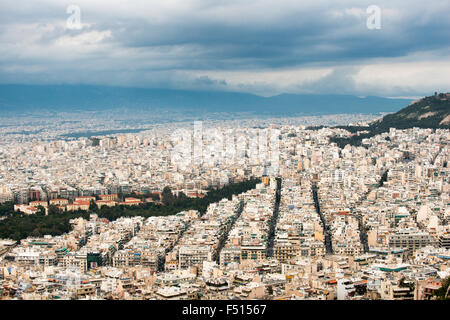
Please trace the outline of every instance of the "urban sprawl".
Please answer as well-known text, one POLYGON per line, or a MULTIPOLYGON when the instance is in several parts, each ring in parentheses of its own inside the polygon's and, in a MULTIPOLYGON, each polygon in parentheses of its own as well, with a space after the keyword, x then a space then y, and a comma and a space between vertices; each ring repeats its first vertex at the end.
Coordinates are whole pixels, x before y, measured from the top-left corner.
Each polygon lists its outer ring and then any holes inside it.
POLYGON ((338 128, 313 128, 289 120, 272 123, 237 120, 229 123, 166 124, 127 134, 59 139, 57 133, 43 130, 32 135, 6 133, 7 126, 0 128, 3 140, 0 144, 0 203, 14 203, 13 215, 44 215, 85 211, 88 218, 77 217, 70 220, 71 231, 60 235, 31 236, 19 240, 8 238, 0 239, 0 294, 3 299, 261 299, 283 300, 410 299, 431 299, 450 275, 450 238, 449 129, 397 129, 363 140, 361 146, 346 145, 343 150, 329 140, 333 137, 349 137, 351 132, 338 128), (164 216, 123 216, 111 221, 97 214, 102 207, 142 207, 149 203, 163 207, 162 194, 168 186, 175 197, 182 194, 189 198, 204 198, 210 189, 258 178, 255 188, 209 204, 205 212, 187 210, 164 216))

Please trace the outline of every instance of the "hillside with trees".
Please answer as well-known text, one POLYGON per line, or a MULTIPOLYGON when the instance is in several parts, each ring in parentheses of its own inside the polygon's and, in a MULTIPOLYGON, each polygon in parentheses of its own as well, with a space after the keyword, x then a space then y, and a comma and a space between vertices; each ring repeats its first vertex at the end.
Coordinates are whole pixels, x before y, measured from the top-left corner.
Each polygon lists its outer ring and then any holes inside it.
POLYGON ((358 146, 361 145, 362 140, 385 132, 389 132, 390 128, 405 129, 416 127, 420 128, 443 129, 450 129, 450 93, 435 94, 435 95, 426 97, 413 102, 408 106, 395 113, 386 115, 382 119, 372 122, 369 127, 349 126, 339 126, 335 128, 345 129, 355 135, 348 138, 333 137, 329 140, 336 143, 341 149, 347 144, 358 146), (359 131, 368 131, 367 133, 355 134, 359 131))

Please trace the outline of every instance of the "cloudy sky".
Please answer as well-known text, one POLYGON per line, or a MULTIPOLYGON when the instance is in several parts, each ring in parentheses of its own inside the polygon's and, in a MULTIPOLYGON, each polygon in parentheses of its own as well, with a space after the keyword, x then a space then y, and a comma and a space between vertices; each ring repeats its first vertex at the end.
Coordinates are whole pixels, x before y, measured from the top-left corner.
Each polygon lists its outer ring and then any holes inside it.
POLYGON ((90 84, 189 89, 243 91, 267 96, 280 93, 344 93, 360 95, 401 96, 419 96, 439 91, 450 91, 450 0, 425 1, 421 0, 358 1, 298 0, 158 0, 103 1, 85 0, 1 0, 0 5, 0 83, 59 84, 90 84), (366 22, 374 14, 366 11, 371 4, 380 8, 380 29, 369 29, 366 22), (67 10, 71 4, 80 8, 81 29, 76 29, 76 12, 67 10))

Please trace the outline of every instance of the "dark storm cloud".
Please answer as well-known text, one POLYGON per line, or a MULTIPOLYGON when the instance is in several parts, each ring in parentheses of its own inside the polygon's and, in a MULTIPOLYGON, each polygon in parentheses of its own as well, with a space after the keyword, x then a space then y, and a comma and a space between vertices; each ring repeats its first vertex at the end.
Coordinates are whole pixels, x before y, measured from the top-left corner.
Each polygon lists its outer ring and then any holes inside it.
MULTIPOLYGON (((117 1, 79 1, 83 30, 66 30, 65 21, 69 15, 65 11, 70 2, 53 0, 40 3, 4 1, 0 6, 0 81, 57 82, 72 82, 135 85, 200 86, 223 87, 232 86, 227 79, 212 79, 207 72, 269 70, 320 67, 333 69, 332 73, 317 81, 307 81, 294 87, 306 91, 329 90, 340 91, 343 86, 349 91, 358 91, 354 83, 354 77, 362 66, 384 59, 401 59, 427 52, 448 62, 450 27, 448 16, 450 5, 448 1, 425 3, 421 1, 340 1, 231 1, 131 1, 127 6, 117 1), (373 3, 381 8, 381 30, 369 30, 366 26, 366 8, 373 3)), ((252 87, 252 83, 238 83, 235 88, 252 87)))

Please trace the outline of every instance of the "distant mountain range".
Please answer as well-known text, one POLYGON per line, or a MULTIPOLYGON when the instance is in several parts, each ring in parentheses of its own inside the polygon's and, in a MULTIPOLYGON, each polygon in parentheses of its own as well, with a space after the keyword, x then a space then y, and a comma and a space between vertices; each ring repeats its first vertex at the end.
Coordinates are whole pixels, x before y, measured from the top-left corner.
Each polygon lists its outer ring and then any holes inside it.
POLYGON ((99 111, 123 108, 128 110, 159 109, 163 108, 169 110, 194 110, 200 112, 245 112, 257 114, 282 115, 286 116, 303 114, 308 115, 317 114, 358 113, 394 112, 412 101, 407 99, 392 99, 374 96, 362 97, 346 95, 327 94, 323 95, 307 94, 283 94, 270 97, 264 97, 247 93, 216 91, 199 91, 117 87, 82 85, 11 85, 0 85, 0 112, 10 114, 27 112, 48 111, 60 112, 93 111, 99 111))
POLYGON ((337 143, 341 148, 347 144, 356 145, 360 145, 362 140, 384 132, 388 132, 390 128, 405 129, 416 127, 420 128, 445 129, 450 129, 450 93, 435 94, 412 102, 406 107, 395 113, 389 114, 380 119, 370 123, 369 127, 347 126, 339 126, 339 128, 344 128, 353 133, 360 131, 369 131, 367 133, 355 135, 350 138, 335 138, 331 140, 337 143))

